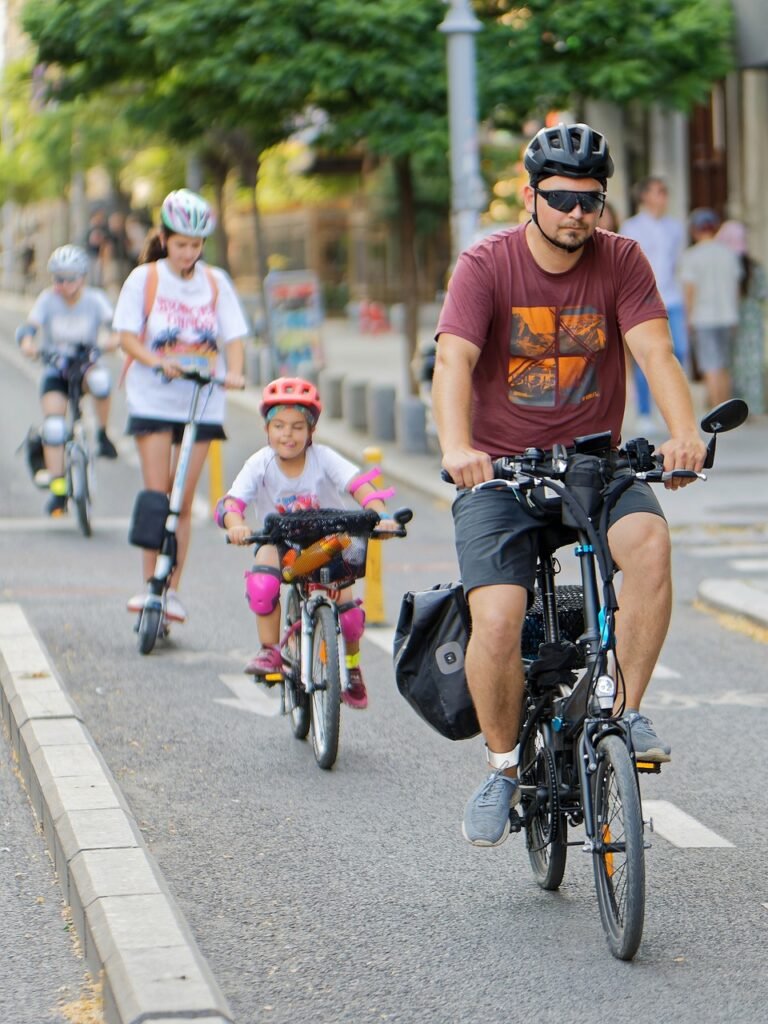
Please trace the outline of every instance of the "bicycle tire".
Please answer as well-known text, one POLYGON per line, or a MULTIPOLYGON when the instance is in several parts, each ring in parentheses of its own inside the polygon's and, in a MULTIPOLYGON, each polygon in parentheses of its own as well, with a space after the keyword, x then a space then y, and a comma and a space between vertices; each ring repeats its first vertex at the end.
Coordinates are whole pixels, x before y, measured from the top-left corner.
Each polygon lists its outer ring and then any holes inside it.
POLYGON ((162 617, 162 609, 154 607, 145 607, 141 613, 137 627, 138 639, 137 644, 139 652, 143 655, 149 654, 154 648, 160 633, 162 617))
POLYGON ((631 960, 637 951, 642 937, 645 905, 645 878, 642 810, 635 771, 627 748, 622 738, 616 735, 609 735, 598 741, 597 750, 601 756, 594 778, 594 806, 597 847, 593 855, 595 882, 601 919, 611 953, 618 959, 631 960))
MULTIPOLYGON (((289 713, 293 735, 302 740, 307 737, 310 727, 310 700, 301 682, 301 635, 300 630, 295 630, 286 641, 284 652, 284 659, 286 663, 283 684, 286 707, 290 705, 289 713)), ((295 589, 290 587, 286 608, 286 627, 300 621, 301 614, 299 600, 295 589)))
POLYGON ((531 796, 524 793, 522 798, 528 854, 535 881, 543 890, 554 891, 558 889, 564 876, 567 856, 567 819, 560 810, 558 792, 558 775, 555 755, 540 729, 534 729, 526 744, 519 772, 522 786, 535 787, 535 794, 531 796))
POLYGON ((74 444, 71 449, 69 459, 69 490, 75 507, 78 526, 85 537, 90 537, 92 533, 91 524, 91 508, 87 458, 84 450, 79 445, 74 444))
POLYGON ((318 766, 326 770, 332 767, 337 758, 340 724, 341 689, 338 636, 336 630, 336 621, 332 610, 326 605, 319 605, 312 615, 312 656, 311 677, 314 688, 311 694, 311 730, 314 753, 318 766))

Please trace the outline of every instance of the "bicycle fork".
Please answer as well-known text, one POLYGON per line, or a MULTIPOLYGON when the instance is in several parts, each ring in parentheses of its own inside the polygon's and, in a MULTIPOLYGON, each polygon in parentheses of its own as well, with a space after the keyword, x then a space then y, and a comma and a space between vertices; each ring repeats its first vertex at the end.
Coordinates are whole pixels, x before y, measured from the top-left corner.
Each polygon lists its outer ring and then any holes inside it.
POLYGON ((336 604, 323 593, 315 593, 301 605, 301 679, 302 685, 308 694, 319 688, 313 681, 312 660, 314 633, 313 621, 315 609, 321 605, 325 605, 332 610, 338 641, 339 672, 342 691, 349 686, 348 670, 346 664, 346 649, 344 637, 340 627, 336 604))

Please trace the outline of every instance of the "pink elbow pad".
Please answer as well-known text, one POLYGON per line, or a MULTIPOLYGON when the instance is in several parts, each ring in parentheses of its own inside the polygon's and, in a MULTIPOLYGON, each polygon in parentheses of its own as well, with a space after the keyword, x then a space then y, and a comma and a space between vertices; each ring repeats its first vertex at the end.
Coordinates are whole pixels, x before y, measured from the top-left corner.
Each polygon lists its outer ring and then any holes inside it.
POLYGON ((224 495, 217 503, 214 514, 214 518, 216 523, 219 527, 224 528, 224 517, 227 511, 236 511, 243 517, 247 506, 245 502, 239 499, 229 495, 224 495), (226 502, 230 502, 232 507, 228 509, 224 506, 226 502))
POLYGON ((350 481, 347 488, 350 494, 351 494, 361 486, 366 483, 372 483, 381 473, 380 467, 376 466, 366 472, 359 474, 350 481))
POLYGON ((384 501, 388 498, 393 496, 396 492, 394 486, 380 490, 378 490, 368 494, 360 500, 360 504, 364 509, 372 500, 379 500, 384 501))

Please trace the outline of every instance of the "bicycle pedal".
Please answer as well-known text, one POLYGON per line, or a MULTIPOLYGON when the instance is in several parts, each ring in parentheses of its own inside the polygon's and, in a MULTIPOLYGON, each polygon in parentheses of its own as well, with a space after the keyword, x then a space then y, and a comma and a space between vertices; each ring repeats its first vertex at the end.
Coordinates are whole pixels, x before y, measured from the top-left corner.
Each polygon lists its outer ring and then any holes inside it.
POLYGON ((642 761, 638 760, 636 763, 637 772, 642 773, 658 774, 661 770, 661 762, 642 761))
POLYGON ((519 833, 523 827, 523 821, 515 808, 511 808, 509 813, 510 827, 510 832, 519 833))
POLYGON ((273 686, 284 681, 284 677, 282 673, 270 673, 261 677, 261 680, 269 686, 273 686))

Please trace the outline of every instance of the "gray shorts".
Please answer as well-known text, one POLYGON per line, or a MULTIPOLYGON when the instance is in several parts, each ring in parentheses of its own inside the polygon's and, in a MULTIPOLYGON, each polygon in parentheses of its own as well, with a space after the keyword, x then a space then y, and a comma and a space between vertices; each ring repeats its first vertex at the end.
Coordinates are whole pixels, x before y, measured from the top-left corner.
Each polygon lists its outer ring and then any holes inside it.
MULTIPOLYGON (((510 489, 489 489, 474 493, 470 490, 460 491, 452 507, 455 529, 455 540, 463 586, 466 594, 476 587, 513 583, 523 587, 533 594, 536 564, 541 534, 546 545, 552 550, 576 540, 578 534, 571 528, 563 526, 559 509, 548 513, 532 510, 522 504, 510 489)), ((649 484, 636 480, 619 498, 609 514, 609 527, 625 516, 639 512, 648 512, 665 518, 660 505, 649 484)))
POLYGON ((729 368, 732 360, 731 355, 733 344, 734 329, 730 327, 696 327, 693 336, 693 343, 698 368, 702 373, 715 371, 729 368))

